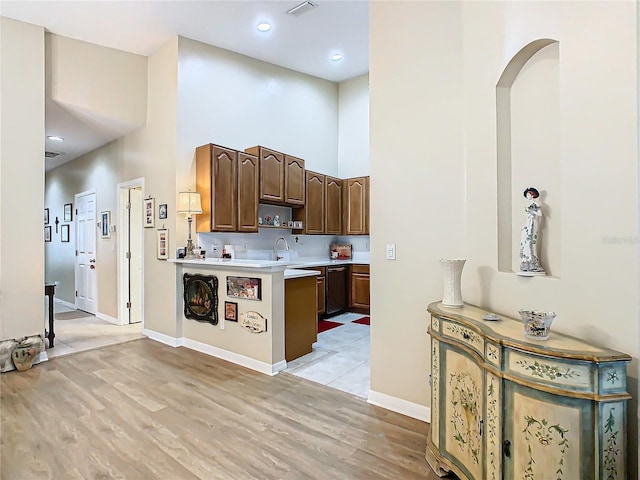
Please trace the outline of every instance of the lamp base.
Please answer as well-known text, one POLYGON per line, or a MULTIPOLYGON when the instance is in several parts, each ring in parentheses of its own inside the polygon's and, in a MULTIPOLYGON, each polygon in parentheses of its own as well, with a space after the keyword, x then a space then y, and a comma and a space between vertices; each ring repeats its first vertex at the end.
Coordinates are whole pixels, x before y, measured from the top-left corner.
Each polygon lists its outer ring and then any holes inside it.
POLYGON ((194 246, 192 241, 190 237, 187 241, 187 244, 185 250, 185 259, 193 259, 197 257, 193 254, 194 246))

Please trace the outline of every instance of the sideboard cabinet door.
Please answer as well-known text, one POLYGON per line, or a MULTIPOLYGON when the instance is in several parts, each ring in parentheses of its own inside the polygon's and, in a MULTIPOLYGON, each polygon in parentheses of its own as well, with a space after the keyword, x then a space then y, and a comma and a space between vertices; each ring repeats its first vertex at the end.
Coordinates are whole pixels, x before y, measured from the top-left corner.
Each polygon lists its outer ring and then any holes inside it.
POLYGON ((483 380, 484 371, 472 356, 460 349, 448 348, 447 344, 441 342, 442 350, 442 357, 441 362, 443 374, 441 380, 441 422, 446 423, 446 428, 442 429, 440 433, 441 449, 445 457, 461 467, 469 479, 482 480, 484 458, 482 434, 484 409, 483 380))
POLYGON ((504 438, 510 442, 510 458, 504 458, 505 478, 523 479, 582 480, 595 480, 595 472, 585 459, 593 456, 595 449, 593 435, 585 433, 594 431, 593 419, 595 415, 593 401, 565 397, 535 390, 506 380, 504 393, 505 401, 504 438))

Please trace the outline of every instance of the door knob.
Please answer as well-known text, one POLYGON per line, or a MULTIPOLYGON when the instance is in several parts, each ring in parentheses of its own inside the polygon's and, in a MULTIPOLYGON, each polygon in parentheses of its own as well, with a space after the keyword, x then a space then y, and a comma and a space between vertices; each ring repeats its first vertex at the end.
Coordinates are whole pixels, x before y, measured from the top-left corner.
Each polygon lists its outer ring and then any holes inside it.
POLYGON ((95 269, 95 265, 93 264, 92 264, 88 267, 91 269, 95 269))

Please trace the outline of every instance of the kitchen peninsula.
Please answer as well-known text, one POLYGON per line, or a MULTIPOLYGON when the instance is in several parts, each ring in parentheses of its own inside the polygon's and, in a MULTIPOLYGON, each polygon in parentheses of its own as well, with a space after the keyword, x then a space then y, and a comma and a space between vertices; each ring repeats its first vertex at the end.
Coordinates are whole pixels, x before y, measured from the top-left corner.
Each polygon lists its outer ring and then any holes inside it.
POLYGON ((315 277, 319 271, 291 269, 292 262, 265 260, 227 260, 217 259, 195 260, 175 259, 170 261, 176 265, 176 302, 177 346, 185 346, 272 376, 286 368, 285 351, 285 341, 287 326, 285 319, 285 282, 303 283, 306 279, 306 285, 311 285, 311 289, 298 286, 310 301, 312 314, 290 320, 291 327, 299 332, 296 337, 301 351, 310 352, 315 341, 316 324, 315 307, 315 277), (216 304, 217 322, 198 321, 186 316, 185 299, 183 281, 185 275, 210 278, 215 276, 217 283, 214 294, 216 304), (234 281, 241 279, 249 280, 258 285, 258 295, 243 297, 227 287, 230 278, 234 281), (248 326, 247 318, 264 320, 264 331, 248 326), (226 319, 226 302, 235 313, 235 320, 226 319), (301 324, 306 335, 299 335, 301 324), (243 319, 247 325, 243 327, 243 319))

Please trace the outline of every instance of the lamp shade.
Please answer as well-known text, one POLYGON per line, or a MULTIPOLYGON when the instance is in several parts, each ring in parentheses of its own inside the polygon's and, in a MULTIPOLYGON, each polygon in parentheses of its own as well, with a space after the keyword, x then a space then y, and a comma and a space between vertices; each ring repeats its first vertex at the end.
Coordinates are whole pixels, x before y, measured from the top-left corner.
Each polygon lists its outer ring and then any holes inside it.
POLYGON ((193 214, 202 214, 201 198, 199 192, 193 192, 189 191, 187 192, 179 192, 178 205, 177 213, 183 213, 189 216, 193 214))

